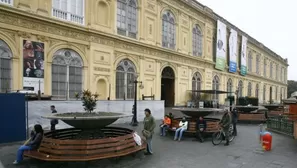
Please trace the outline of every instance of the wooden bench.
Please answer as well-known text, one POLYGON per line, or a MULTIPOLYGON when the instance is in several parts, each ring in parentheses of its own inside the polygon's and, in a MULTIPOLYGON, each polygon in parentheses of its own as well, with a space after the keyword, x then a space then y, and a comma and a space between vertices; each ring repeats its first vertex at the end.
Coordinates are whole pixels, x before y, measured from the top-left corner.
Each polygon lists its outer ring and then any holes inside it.
POLYGON ((265 118, 265 114, 263 113, 240 113, 238 119, 238 121, 263 121, 267 120, 265 118))
POLYGON ((112 129, 103 130, 104 134, 109 135, 107 138, 97 139, 81 140, 77 139, 73 139, 73 137, 79 137, 80 130, 76 129, 65 129, 64 131, 56 133, 57 139, 51 138, 52 134, 51 132, 46 134, 45 135, 39 148, 37 151, 25 151, 24 156, 40 160, 47 161, 74 161, 78 162, 80 161, 84 162, 88 161, 104 159, 113 158, 117 158, 128 155, 134 155, 138 152, 144 150, 146 146, 145 142, 143 141, 141 146, 139 146, 135 143, 132 130, 128 131, 130 133, 125 135, 121 135, 126 133, 128 129, 123 129, 115 134, 115 129, 113 126, 112 129), (121 136, 117 136, 120 134, 121 136))
MULTIPOLYGON (((219 126, 218 125, 219 121, 208 121, 206 120, 207 127, 206 129, 206 133, 213 133, 218 131, 219 130, 219 126)), ((196 121, 188 121, 188 127, 187 131, 184 132, 188 133, 196 133, 196 121)), ((169 129, 170 131, 174 131, 178 128, 179 128, 179 124, 180 120, 178 119, 174 119, 172 122, 172 124, 170 128, 169 129), (174 129, 175 127, 176 129, 174 129)))

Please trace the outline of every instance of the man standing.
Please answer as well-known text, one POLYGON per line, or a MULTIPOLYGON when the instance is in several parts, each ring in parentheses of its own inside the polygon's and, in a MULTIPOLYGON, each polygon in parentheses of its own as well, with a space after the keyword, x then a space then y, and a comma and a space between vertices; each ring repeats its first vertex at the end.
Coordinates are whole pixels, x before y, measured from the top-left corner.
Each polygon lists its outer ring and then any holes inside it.
MULTIPOLYGON (((51 131, 55 131, 56 130, 55 127, 58 123, 58 120, 57 119, 53 119, 50 121, 51 127, 51 131)), ((52 105, 50 106, 52 113, 52 114, 57 113, 57 112, 54 105, 52 105)))
POLYGON ((238 120, 238 112, 236 108, 235 107, 232 111, 232 117, 233 131, 233 135, 236 136, 237 136, 237 129, 236 125, 238 120))
POLYGON ((232 118, 231 120, 231 114, 227 111, 226 110, 220 122, 219 123, 223 130, 225 135, 226 144, 223 145, 228 146, 229 144, 229 130, 232 120, 231 122, 232 118))
POLYGON ((147 153, 146 151, 145 155, 149 155, 153 154, 152 147, 152 139, 154 132, 154 130, 156 126, 154 117, 151 114, 151 113, 150 109, 145 109, 144 112, 145 110, 144 126, 144 130, 142 132, 143 135, 146 139, 147 145, 147 149, 146 147, 147 153))
POLYGON ((207 126, 206 122, 202 116, 200 116, 196 123, 196 136, 197 140, 199 140, 202 144, 204 141, 204 134, 207 126))

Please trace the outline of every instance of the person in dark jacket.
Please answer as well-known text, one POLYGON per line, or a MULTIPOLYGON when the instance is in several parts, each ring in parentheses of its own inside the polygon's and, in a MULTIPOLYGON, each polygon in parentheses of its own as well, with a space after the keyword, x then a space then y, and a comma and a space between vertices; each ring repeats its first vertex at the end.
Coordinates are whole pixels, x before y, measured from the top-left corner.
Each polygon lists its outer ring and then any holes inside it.
POLYGON ((41 143, 43 136, 44 131, 43 130, 42 126, 38 124, 36 124, 35 126, 34 124, 34 129, 31 133, 31 137, 27 144, 22 145, 18 150, 17 153, 17 159, 12 163, 15 164, 19 164, 23 159, 23 155, 24 151, 33 150, 37 150, 39 147, 41 143))
POLYGON ((236 108, 235 107, 232 111, 232 117, 233 131, 233 135, 236 136, 237 136, 237 129, 236 125, 238 120, 238 112, 236 108))
POLYGON ((225 134, 225 138, 226 142, 225 146, 228 146, 229 144, 229 130, 230 126, 232 123, 232 119, 231 115, 229 111, 225 111, 225 112, 220 122, 219 123, 223 130, 225 134))
POLYGON ((204 134, 206 130, 207 126, 206 122, 202 116, 200 116, 196 123, 196 135, 197 141, 198 139, 201 143, 204 142, 204 134))
MULTIPOLYGON (((58 120, 57 119, 53 119, 50 121, 51 127, 51 131, 55 131, 56 130, 55 127, 58 123, 58 120)), ((52 105, 50 106, 52 113, 53 114, 57 113, 57 112, 54 105, 52 105)))

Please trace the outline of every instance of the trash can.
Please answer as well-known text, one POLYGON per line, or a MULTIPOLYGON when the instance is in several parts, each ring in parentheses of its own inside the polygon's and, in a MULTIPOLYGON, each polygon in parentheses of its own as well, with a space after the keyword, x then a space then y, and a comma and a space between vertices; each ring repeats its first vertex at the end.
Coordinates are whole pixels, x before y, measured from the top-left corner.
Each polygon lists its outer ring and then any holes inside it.
POLYGON ((265 151, 269 151, 271 150, 272 142, 272 134, 269 132, 263 132, 262 137, 262 147, 265 151))

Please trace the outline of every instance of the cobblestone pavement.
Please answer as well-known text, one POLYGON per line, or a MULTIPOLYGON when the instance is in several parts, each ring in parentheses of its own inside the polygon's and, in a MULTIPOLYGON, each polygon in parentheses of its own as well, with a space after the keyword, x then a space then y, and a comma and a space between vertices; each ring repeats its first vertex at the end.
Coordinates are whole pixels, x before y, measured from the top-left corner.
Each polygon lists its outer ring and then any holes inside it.
MULTIPOLYGON (((119 163, 115 163, 111 160, 105 160, 88 163, 88 168, 161 168, 165 168, 169 167, 174 168, 296 168, 297 141, 285 136, 273 133, 273 144, 272 151, 268 152, 263 152, 259 144, 258 133, 258 126, 254 125, 238 125, 239 134, 229 147, 226 147, 222 145, 217 146, 213 146, 210 138, 203 144, 193 141, 191 137, 186 137, 183 141, 179 142, 173 141, 172 134, 165 137, 158 136, 159 131, 156 127, 156 133, 153 140, 154 155, 145 157, 141 154, 134 158, 130 156, 125 157, 120 160, 119 163)), ((81 163, 73 163, 69 164, 63 163, 47 163, 34 160, 26 159, 22 165, 16 166, 22 168, 46 168, 57 167, 70 168, 87 166, 81 163)), ((0 147, 0 158, 5 168, 10 168, 17 167, 11 164, 15 158, 16 151, 20 144, 13 144, 0 147)), ((142 128, 142 123, 141 125, 134 130, 139 132, 142 128)), ((129 127, 126 124, 125 127, 129 127)))

